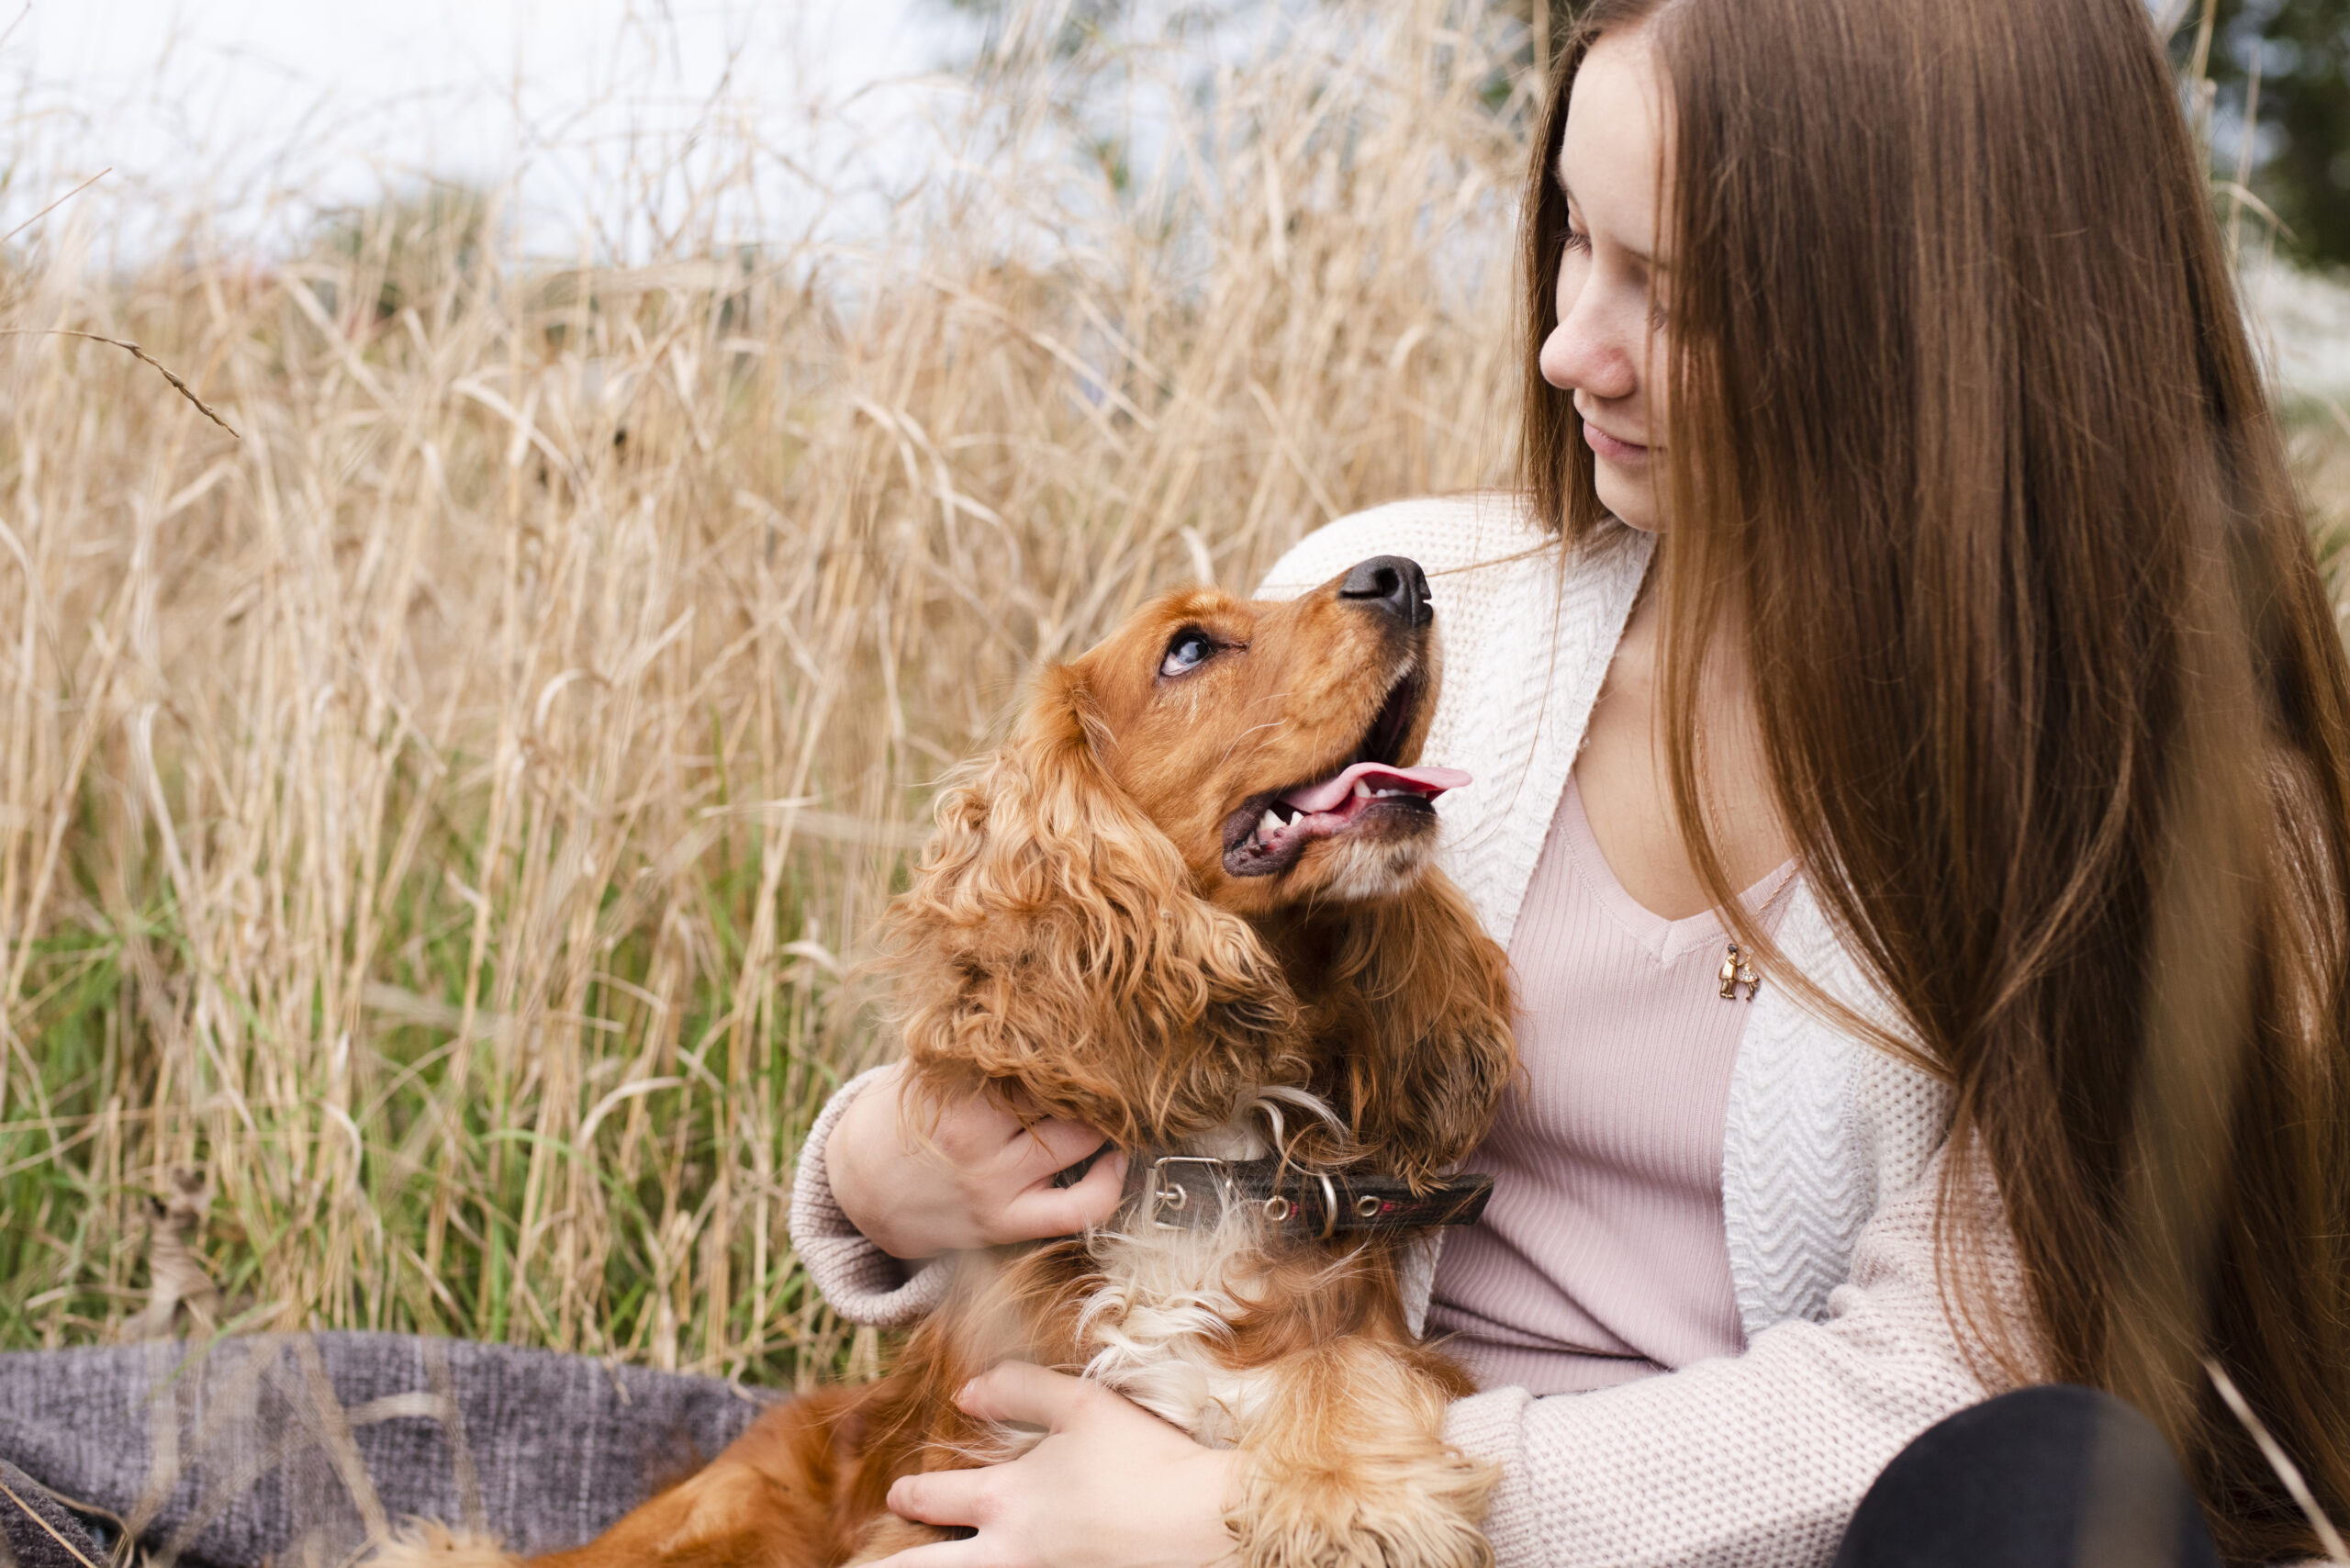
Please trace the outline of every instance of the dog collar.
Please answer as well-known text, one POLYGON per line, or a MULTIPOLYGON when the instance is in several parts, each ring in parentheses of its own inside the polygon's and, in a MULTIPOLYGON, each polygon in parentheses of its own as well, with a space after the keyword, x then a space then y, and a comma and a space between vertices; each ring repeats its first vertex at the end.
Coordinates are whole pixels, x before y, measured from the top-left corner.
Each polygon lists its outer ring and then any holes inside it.
POLYGON ((1404 1231, 1472 1223, 1483 1214, 1494 1190, 1493 1177, 1480 1172, 1449 1177, 1416 1193, 1399 1178, 1322 1171, 1274 1158, 1240 1161, 1208 1157, 1170 1155, 1156 1159, 1146 1170, 1142 1214, 1147 1222, 1162 1229, 1197 1228, 1214 1225, 1234 1206, 1280 1235, 1323 1240, 1337 1235, 1404 1231))

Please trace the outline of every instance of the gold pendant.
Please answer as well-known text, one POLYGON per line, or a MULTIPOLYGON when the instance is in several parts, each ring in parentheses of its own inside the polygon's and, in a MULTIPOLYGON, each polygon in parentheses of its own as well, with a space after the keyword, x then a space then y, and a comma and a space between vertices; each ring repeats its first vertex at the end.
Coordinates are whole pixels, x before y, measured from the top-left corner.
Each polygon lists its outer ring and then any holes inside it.
POLYGON ((1743 999, 1751 1002, 1761 987, 1759 976, 1738 945, 1733 941, 1727 944, 1725 955, 1718 972, 1720 984, 1719 996, 1726 1000, 1737 1000, 1739 995, 1738 988, 1742 984, 1747 988, 1743 999))

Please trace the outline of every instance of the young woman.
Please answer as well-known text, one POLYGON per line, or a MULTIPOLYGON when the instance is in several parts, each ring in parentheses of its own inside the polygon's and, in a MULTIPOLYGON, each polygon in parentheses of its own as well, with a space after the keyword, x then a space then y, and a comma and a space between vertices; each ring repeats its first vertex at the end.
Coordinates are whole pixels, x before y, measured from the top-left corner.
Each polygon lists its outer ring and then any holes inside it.
MULTIPOLYGON (((1276 566, 1266 591, 1300 588, 1373 553, 1411 554, 1431 570, 1449 655, 1433 756, 1478 777, 1445 801, 1450 868, 1513 957, 1523 996, 1527 1081, 1476 1162, 1501 1179, 1488 1218, 1438 1256, 1427 1312, 1488 1390, 1454 1406, 1452 1439, 1505 1466, 1487 1528, 1503 1562, 1825 1562, 1877 1473, 1924 1429, 2010 1386, 2060 1381, 2120 1394, 2167 1439, 2226 1555, 2254 1561, 2315 1551, 2312 1528, 2220 1390, 2240 1393, 2335 1519, 2350 1508, 2350 673, 2311 559, 2171 79, 2140 0, 1595 0, 1561 60, 1524 203, 1528 374, 1521 498, 1397 505, 1330 525, 1276 566)), ((894 1260, 1075 1228, 1110 1214, 1125 1172, 1113 1157, 1065 1192, 1047 1179, 1100 1140, 975 1102, 917 1152, 877 1075, 841 1092, 809 1142, 793 1231, 817 1281, 849 1316, 900 1323, 925 1308, 941 1274, 894 1260)), ((900 1483, 898 1511, 978 1533, 907 1554, 907 1564, 1208 1562, 1229 1549, 1220 1518, 1231 1463, 1089 1383, 1007 1366, 966 1391, 973 1408, 1044 1424, 1053 1435, 1016 1463, 900 1483)), ((1951 1446, 1908 1456, 1916 1495, 1956 1495, 1951 1446)), ((2086 1434, 2074 1442, 2081 1515, 2098 1511, 2086 1434)))

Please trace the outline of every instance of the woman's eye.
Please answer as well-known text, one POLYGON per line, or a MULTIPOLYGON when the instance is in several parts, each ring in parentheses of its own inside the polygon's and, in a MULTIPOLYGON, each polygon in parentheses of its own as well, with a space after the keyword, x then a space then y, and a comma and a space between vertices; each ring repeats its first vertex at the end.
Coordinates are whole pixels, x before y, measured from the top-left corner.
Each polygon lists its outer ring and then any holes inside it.
POLYGON ((1195 631, 1185 631, 1177 634, 1170 642, 1163 657, 1159 672, 1164 678, 1181 675, 1205 662, 1214 653, 1214 644, 1204 633, 1195 631))
POLYGON ((1590 241, 1587 233, 1570 227, 1566 231, 1563 245, 1564 251, 1570 253, 1589 250, 1590 241))

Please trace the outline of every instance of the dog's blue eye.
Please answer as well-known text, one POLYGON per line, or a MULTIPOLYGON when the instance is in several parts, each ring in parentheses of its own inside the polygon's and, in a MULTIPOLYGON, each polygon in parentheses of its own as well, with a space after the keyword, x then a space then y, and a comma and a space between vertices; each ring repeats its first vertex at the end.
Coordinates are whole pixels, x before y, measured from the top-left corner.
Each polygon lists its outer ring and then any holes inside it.
POLYGON ((1164 678, 1181 675, 1205 662, 1215 651, 1214 642, 1203 633, 1195 630, 1187 630, 1177 634, 1170 642, 1163 657, 1159 672, 1164 678))

